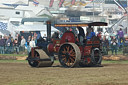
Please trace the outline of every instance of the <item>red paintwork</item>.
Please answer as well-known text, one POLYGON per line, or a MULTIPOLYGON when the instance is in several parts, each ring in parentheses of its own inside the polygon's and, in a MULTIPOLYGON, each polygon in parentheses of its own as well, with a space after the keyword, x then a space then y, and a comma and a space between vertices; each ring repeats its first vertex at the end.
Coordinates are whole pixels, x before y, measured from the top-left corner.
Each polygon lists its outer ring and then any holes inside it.
POLYGON ((88 46, 82 47, 84 46, 79 46, 80 52, 81 52, 81 56, 86 56, 90 55, 91 50, 92 46, 88 46))
POLYGON ((89 64, 91 61, 90 57, 87 58, 87 63, 89 64))
POLYGON ((95 44, 99 44, 101 42, 99 41, 94 41, 93 43, 95 44))
POLYGON ((52 39, 52 42, 54 42, 48 45, 48 50, 49 52, 53 52, 58 53, 59 51, 60 46, 65 43, 68 42, 75 43, 76 41, 76 39, 74 33, 70 31, 68 31, 64 33, 61 39, 52 39))
POLYGON ((60 43, 62 44, 66 42, 68 42, 75 43, 76 41, 76 39, 74 33, 70 31, 68 31, 64 33, 61 39, 60 43))
POLYGON ((81 56, 83 56, 83 51, 84 53, 83 49, 84 50, 82 46, 79 46, 80 52, 81 52, 81 56))
POLYGON ((35 49, 33 48, 31 48, 31 56, 34 57, 34 53, 35 49))
POLYGON ((87 41, 87 44, 92 44, 92 41, 87 41))
POLYGON ((55 46, 54 48, 54 52, 58 53, 59 51, 60 46, 55 46))
POLYGON ((54 45, 57 44, 59 45, 61 40, 62 39, 52 39, 52 41, 54 45))
POLYGON ((54 43, 50 43, 48 46, 48 52, 55 52, 55 53, 59 52, 59 49, 61 44, 60 43, 61 39, 52 39, 52 42, 54 43))
POLYGON ((52 43, 50 43, 47 48, 48 50, 48 52, 54 52, 54 44, 52 43))
POLYGON ((84 49, 84 56, 90 55, 91 50, 92 46, 85 46, 84 49))
POLYGON ((40 49, 40 47, 32 47, 31 50, 31 56, 34 57, 36 57, 34 55, 35 49, 40 49))

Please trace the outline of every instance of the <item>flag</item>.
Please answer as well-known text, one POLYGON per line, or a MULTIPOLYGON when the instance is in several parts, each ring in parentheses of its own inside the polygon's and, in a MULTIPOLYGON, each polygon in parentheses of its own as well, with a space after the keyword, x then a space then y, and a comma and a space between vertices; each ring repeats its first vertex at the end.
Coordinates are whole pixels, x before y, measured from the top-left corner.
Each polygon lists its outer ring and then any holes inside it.
POLYGON ((73 5, 75 5, 75 1, 77 0, 72 0, 71 3, 73 5))
POLYGON ((33 0, 33 4, 36 6, 40 3, 36 0, 33 0))
POLYGON ((60 0, 59 5, 59 7, 62 7, 62 3, 63 4, 65 0, 60 0))
POLYGON ((0 29, 5 30, 7 29, 7 23, 0 22, 0 29))
POLYGON ((52 7, 54 2, 54 0, 50 0, 49 8, 50 7, 52 7))

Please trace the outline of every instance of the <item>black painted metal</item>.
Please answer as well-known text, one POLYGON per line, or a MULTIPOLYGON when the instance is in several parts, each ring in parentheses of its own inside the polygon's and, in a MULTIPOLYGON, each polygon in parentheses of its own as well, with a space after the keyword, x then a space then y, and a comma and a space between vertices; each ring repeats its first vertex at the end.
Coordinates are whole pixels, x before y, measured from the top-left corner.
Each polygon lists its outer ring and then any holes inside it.
MULTIPOLYGON (((30 52, 27 59, 30 66, 33 67, 37 67, 39 63, 38 60, 39 62, 39 58, 37 57, 32 58, 31 56, 31 52, 30 52)), ((36 50, 34 56, 37 54, 38 57, 39 55, 37 51, 36 50)))
POLYGON ((47 21, 47 41, 49 42, 51 39, 51 22, 49 21, 47 21))

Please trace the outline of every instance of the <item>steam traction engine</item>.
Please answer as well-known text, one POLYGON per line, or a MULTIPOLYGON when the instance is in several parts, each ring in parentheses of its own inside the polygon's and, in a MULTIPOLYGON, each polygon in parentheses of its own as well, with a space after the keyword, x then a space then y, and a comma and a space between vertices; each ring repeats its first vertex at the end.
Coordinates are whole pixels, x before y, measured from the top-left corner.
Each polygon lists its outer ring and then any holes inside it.
MULTIPOLYGON (((29 54, 27 59, 30 66, 35 67, 41 67, 52 66, 52 65, 54 61, 54 54, 57 54, 60 64, 64 67, 68 67, 85 66, 91 66, 100 65, 102 60, 101 50, 101 42, 98 37, 95 36, 93 37, 89 40, 85 40, 85 42, 83 42, 83 44, 80 43, 74 33, 75 32, 70 31, 66 31, 62 36, 61 39, 51 38, 51 24, 48 20, 47 23, 47 40, 45 41, 38 41, 38 47, 36 47, 32 48, 30 53, 29 54)), ((87 26, 91 27, 92 26, 107 26, 107 23, 101 22, 92 22, 90 23, 65 23, 55 24, 55 27, 76 27, 80 26, 82 27, 87 26)))

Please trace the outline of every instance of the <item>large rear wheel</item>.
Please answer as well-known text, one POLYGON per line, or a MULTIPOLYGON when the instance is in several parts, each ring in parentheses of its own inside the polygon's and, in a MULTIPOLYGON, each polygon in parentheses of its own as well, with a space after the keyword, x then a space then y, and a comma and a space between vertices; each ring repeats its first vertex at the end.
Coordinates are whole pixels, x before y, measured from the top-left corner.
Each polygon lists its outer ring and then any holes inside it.
POLYGON ((79 62, 81 58, 81 55, 79 47, 75 44, 73 43, 66 43, 68 44, 63 44, 60 48, 58 57, 61 65, 65 67, 70 67, 68 68, 73 67, 79 66, 79 62))

